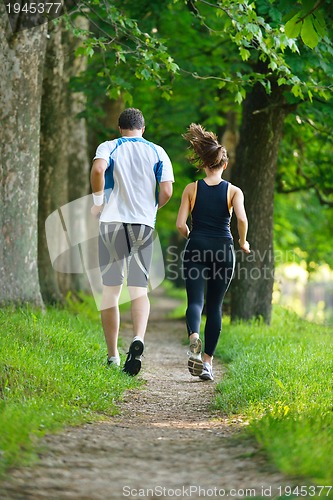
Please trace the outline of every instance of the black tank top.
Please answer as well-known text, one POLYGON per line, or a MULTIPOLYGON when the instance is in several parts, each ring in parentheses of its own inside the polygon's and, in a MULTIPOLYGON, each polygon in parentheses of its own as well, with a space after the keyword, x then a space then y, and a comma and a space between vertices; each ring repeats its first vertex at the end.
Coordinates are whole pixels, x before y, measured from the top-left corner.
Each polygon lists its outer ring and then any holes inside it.
POLYGON ((222 238, 232 239, 230 228, 230 223, 231 215, 229 211, 227 198, 229 183, 223 180, 217 185, 210 186, 202 179, 197 182, 197 190, 196 197, 192 213, 192 227, 190 236, 222 238))

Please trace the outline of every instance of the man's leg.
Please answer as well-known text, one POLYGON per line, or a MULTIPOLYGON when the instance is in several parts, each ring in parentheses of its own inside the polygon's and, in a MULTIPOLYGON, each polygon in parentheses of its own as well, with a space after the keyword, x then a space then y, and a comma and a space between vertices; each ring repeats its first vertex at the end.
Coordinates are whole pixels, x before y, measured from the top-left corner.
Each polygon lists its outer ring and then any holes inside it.
POLYGON ((133 328, 134 337, 130 345, 126 360, 124 366, 123 371, 132 376, 134 376, 138 374, 141 368, 141 362, 144 349, 144 340, 150 309, 150 305, 147 293, 147 289, 144 287, 128 286, 128 288, 131 300, 131 308, 133 328))
POLYGON ((153 231, 150 227, 143 225, 127 224, 126 229, 130 252, 128 259, 128 274, 127 281, 129 293, 131 301, 131 310, 134 338, 129 348, 128 355, 123 370, 130 375, 137 375, 141 368, 141 359, 144 348, 144 341, 150 310, 150 304, 147 291, 149 270, 152 256, 152 235, 153 231))
POLYGON ((101 319, 108 351, 108 358, 113 357, 119 357, 118 348, 117 346, 120 322, 119 308, 118 304, 121 291, 122 285, 114 286, 105 286, 104 284, 103 288, 101 310, 101 319))
POLYGON ((108 351, 108 357, 111 362, 119 365, 119 356, 117 347, 120 321, 119 309, 118 305, 124 277, 124 259, 127 254, 127 242, 125 232, 122 224, 118 223, 101 223, 100 227, 99 248, 99 260, 103 282, 102 300, 101 307, 101 319, 108 351), (109 358, 117 358, 115 360, 109 358))
POLYGON ((134 337, 138 337, 143 340, 145 335, 146 330, 150 311, 150 302, 148 297, 147 288, 141 287, 128 286, 128 288, 131 300, 131 312, 133 328, 134 337))

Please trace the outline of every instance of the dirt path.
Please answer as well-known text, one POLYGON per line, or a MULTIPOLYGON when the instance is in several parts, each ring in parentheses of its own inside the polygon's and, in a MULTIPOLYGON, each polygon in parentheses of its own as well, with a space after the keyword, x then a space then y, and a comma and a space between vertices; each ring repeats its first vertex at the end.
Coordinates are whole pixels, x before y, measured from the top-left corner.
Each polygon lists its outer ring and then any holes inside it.
MULTIPOLYGON (((45 450, 38 465, 13 470, 9 479, 0 484, 0 499, 66 499, 87 500, 137 498, 220 498, 227 496, 234 498, 277 498, 278 487, 287 483, 285 479, 269 467, 253 444, 235 438, 234 434, 242 423, 236 418, 232 423, 212 413, 211 408, 216 382, 204 382, 188 373, 186 365, 186 347, 181 344, 184 334, 184 322, 166 319, 167 310, 172 310, 175 304, 172 300, 157 296, 153 305, 146 340, 144 364, 139 376, 148 381, 142 390, 127 392, 121 407, 120 415, 106 422, 68 429, 57 435, 46 436, 44 440, 45 450)), ((123 335, 128 342, 131 338, 130 323, 123 321, 123 335)), ((222 368, 215 363, 216 380, 222 375, 222 368)))

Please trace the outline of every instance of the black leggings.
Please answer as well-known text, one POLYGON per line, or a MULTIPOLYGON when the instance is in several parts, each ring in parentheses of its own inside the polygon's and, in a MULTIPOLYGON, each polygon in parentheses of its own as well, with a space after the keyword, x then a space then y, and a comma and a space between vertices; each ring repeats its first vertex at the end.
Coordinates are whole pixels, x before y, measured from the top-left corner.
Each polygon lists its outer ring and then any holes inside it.
POLYGON ((205 353, 213 357, 217 345, 221 330, 222 318, 222 305, 224 297, 233 276, 235 262, 235 258, 232 240, 221 238, 200 238, 190 237, 184 251, 183 266, 187 294, 188 306, 186 312, 186 320, 188 335, 200 332, 201 317, 204 304, 205 294, 206 296, 206 321, 204 333, 205 347, 205 353))

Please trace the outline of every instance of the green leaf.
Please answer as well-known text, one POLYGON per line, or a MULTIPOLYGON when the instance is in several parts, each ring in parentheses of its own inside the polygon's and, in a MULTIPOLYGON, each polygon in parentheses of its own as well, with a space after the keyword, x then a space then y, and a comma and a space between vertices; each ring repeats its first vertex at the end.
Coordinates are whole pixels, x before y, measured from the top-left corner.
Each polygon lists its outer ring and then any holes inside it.
POLYGON ((305 99, 304 98, 301 86, 297 84, 295 84, 291 89, 291 91, 295 97, 300 97, 301 99, 305 99))
POLYGON ((269 94, 271 93, 271 84, 269 80, 264 80, 262 81, 261 82, 261 83, 265 89, 266 93, 269 94))
POLYGON ((234 38, 237 45, 238 44, 242 42, 244 37, 244 35, 242 31, 240 31, 237 33, 236 34, 234 38))
POLYGON ((244 100, 243 99, 241 92, 238 91, 235 96, 235 102, 237 102, 238 104, 242 104, 240 103, 244 100))
POLYGON ((288 21, 285 25, 285 31, 286 35, 290 38, 297 38, 301 32, 302 24, 300 21, 300 17, 298 13, 288 21))
POLYGON ((75 50, 75 55, 78 56, 82 55, 86 55, 86 49, 84 47, 80 46, 75 50))
POLYGON ((318 34, 321 38, 324 38, 327 34, 327 30, 325 20, 322 11, 316 11, 313 15, 313 24, 318 34))
POLYGON ((166 100, 169 101, 171 98, 171 92, 165 91, 162 93, 162 97, 166 100))
POLYGON ((91 47, 87 47, 85 50, 85 52, 88 57, 92 57, 94 53, 94 49, 91 47))
POLYGON ((247 30, 251 33, 255 35, 260 31, 259 26, 253 23, 248 23, 246 26, 247 30))
POLYGON ((305 45, 306 45, 312 49, 317 46, 317 45, 319 41, 319 36, 317 32, 315 31, 313 23, 313 17, 312 15, 305 18, 303 24, 301 31, 301 37, 305 45))
POLYGON ((144 79, 149 80, 150 76, 150 72, 146 69, 142 69, 144 70, 141 70, 141 74, 144 79))
POLYGON ((250 55, 250 51, 244 48, 245 47, 240 47, 240 49, 239 49, 241 57, 243 61, 247 61, 249 59, 250 55))
POLYGON ((277 63, 275 61, 271 61, 268 66, 273 71, 278 67, 277 63))

